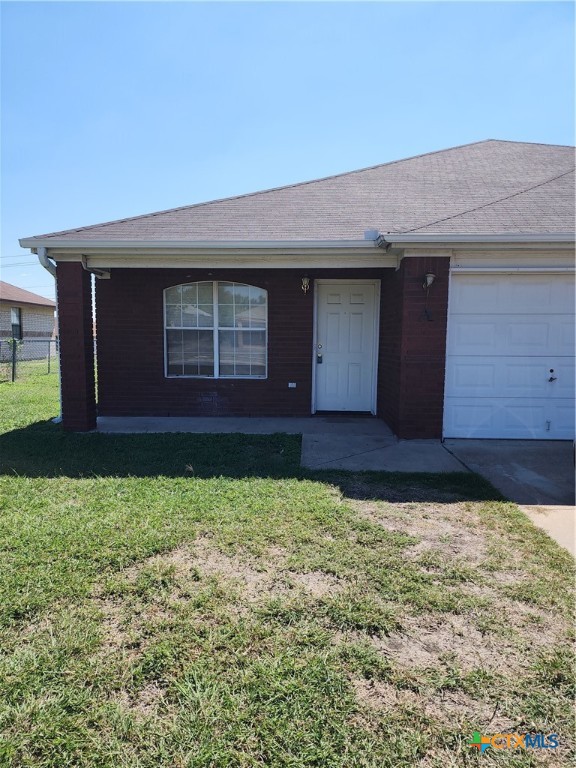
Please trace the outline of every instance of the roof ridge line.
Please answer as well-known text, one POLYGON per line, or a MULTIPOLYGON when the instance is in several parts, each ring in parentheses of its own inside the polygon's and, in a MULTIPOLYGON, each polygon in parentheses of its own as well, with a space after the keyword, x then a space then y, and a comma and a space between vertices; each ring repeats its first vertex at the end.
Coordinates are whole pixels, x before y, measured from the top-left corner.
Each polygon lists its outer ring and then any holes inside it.
MULTIPOLYGON (((358 169, 300 182, 269 188, 252 192, 204 201, 154 212, 103 222, 96 224, 67 229, 23 239, 40 239, 46 237, 85 231, 101 227, 158 216, 199 207, 237 200, 278 191, 307 185, 364 172, 432 155, 460 149, 471 146, 501 140, 493 139, 484 139, 438 150, 427 152, 358 169)), ((525 143, 523 142, 509 142, 513 143, 525 143)))
POLYGON ((489 141, 496 141, 504 143, 523 144, 534 146, 557 147, 561 147, 565 148, 576 149, 574 145, 559 144, 542 142, 526 141, 519 141, 503 139, 490 139, 489 141))
POLYGON ((454 219, 472 212, 500 203, 504 201, 528 192, 572 173, 576 170, 576 166, 569 170, 526 188, 510 194, 498 199, 482 204, 461 212, 435 220, 415 228, 403 230, 394 234, 405 234, 415 232, 433 225, 449 220, 454 219))

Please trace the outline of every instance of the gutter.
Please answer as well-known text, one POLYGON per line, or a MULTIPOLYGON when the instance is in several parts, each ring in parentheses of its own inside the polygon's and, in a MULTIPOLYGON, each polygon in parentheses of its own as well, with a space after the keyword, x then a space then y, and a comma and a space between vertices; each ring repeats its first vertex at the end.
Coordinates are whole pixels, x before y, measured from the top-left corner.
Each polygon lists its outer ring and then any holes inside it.
POLYGON ((470 235, 462 234, 452 234, 432 233, 428 234, 410 233, 393 233, 379 234, 376 243, 381 247, 387 244, 397 245, 412 244, 449 244, 460 243, 465 244, 469 243, 482 244, 527 244, 550 243, 575 243, 575 233, 528 233, 474 234, 470 235))
POLYGON ((41 238, 21 238, 19 242, 22 248, 29 248, 34 251, 42 247, 53 249, 66 249, 86 251, 93 249, 154 249, 181 250, 187 249, 208 251, 215 250, 230 250, 243 249, 247 250, 308 249, 353 249, 369 250, 376 246, 376 239, 349 240, 278 240, 262 241, 220 240, 202 241, 186 240, 182 241, 170 240, 92 240, 88 239, 72 240, 71 238, 59 239, 55 237, 41 238))
POLYGON ((88 266, 87 259, 88 258, 84 255, 81 256, 81 261, 83 269, 93 275, 99 279, 110 279, 110 269, 98 269, 88 266))

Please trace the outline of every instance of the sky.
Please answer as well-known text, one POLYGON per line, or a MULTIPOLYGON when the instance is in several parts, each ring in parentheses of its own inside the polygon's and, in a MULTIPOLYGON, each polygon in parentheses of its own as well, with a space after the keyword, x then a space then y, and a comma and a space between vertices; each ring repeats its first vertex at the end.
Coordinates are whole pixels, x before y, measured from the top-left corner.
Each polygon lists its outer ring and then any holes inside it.
POLYGON ((1 163, 1 279, 53 299, 53 279, 18 242, 18 238, 111 220, 321 177, 488 138, 559 144, 574 144, 574 8, 571 2, 230 2, 7 2, 2 2, 1 163))

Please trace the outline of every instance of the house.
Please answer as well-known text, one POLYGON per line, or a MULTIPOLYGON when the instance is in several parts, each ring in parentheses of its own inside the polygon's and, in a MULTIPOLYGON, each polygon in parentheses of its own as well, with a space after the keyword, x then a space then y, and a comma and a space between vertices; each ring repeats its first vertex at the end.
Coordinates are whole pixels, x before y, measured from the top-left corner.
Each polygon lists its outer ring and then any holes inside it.
POLYGON ((572 439, 574 435, 574 155, 573 147, 488 140, 299 184, 23 239, 20 244, 38 254, 42 263, 56 274, 60 328, 63 425, 70 430, 93 430, 97 413, 108 416, 309 415, 318 412, 364 412, 382 419, 402 438, 458 437, 572 439), (98 408, 95 399, 91 277, 95 274, 95 296, 98 331, 98 408))
POLYGON ((0 280, 0 339, 14 338, 22 340, 37 340, 54 338, 56 302, 0 280))

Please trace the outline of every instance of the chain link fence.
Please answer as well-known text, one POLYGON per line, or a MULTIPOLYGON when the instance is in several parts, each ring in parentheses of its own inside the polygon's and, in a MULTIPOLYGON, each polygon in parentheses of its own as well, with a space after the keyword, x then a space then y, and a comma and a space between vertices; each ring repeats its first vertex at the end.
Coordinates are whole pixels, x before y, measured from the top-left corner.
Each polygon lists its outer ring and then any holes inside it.
POLYGON ((59 369, 59 343, 57 339, 35 338, 16 339, 3 337, 0 341, 0 381, 14 381, 40 375, 57 374, 59 369))

